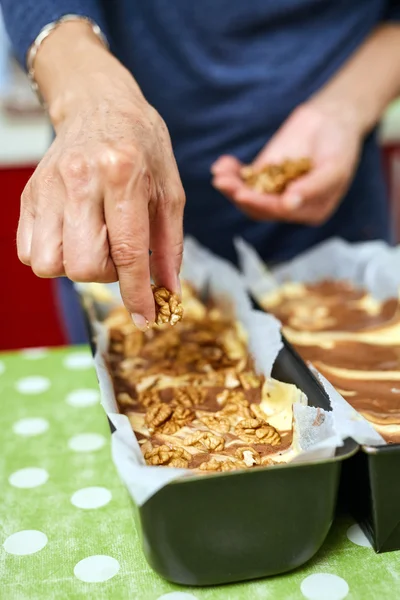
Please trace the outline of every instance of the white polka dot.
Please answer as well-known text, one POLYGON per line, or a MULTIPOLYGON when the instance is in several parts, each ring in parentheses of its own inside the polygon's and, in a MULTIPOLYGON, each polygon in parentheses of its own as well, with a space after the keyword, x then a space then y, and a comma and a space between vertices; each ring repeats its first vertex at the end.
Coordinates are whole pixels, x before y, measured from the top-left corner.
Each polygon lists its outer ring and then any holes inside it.
POLYGON ((109 503, 112 497, 111 492, 107 489, 103 487, 88 487, 79 490, 74 493, 71 498, 71 503, 78 508, 87 509, 94 509, 102 507, 109 503))
POLYGON ((81 370, 93 367, 93 360, 92 355, 88 352, 76 352, 70 354, 66 356, 63 362, 65 368, 73 370, 81 370))
POLYGON ((184 592, 173 592, 162 595, 156 599, 158 600, 197 600, 196 596, 192 595, 192 594, 184 592))
POLYGON ((68 444, 69 448, 74 451, 79 452, 88 452, 97 450, 103 447, 106 442, 105 438, 101 435, 96 433, 87 433, 85 434, 80 434, 76 435, 69 439, 68 444))
POLYGON ((32 488, 37 487, 46 483, 49 478, 49 474, 45 469, 36 467, 28 467, 16 471, 10 475, 9 479, 9 483, 13 486, 19 488, 32 488))
POLYGON ((0 361, 0 374, 4 373, 5 371, 5 365, 3 361, 0 361))
POLYGON ((4 548, 7 553, 17 555, 27 555, 35 553, 41 550, 46 546, 48 539, 44 533, 36 530, 23 530, 10 535, 5 541, 3 545, 4 548))
POLYGON ((21 350, 20 354, 26 359, 29 360, 36 360, 41 359, 47 356, 49 354, 48 353, 47 349, 43 348, 28 348, 21 350))
POLYGON ((370 548, 372 547, 370 542, 358 524, 353 524, 347 531, 347 536, 350 541, 357 545, 370 548))
POLYGON ((120 568, 119 562, 115 559, 106 555, 93 555, 82 560, 77 563, 74 568, 74 574, 76 578, 84 582, 90 583, 103 582, 109 580, 117 574, 120 568))
POLYGON ((14 423, 13 428, 14 433, 24 436, 35 436, 43 433, 47 431, 49 427, 49 423, 46 419, 37 417, 39 418, 28 418, 22 419, 14 423))
POLYGON ((343 600, 348 595, 349 587, 346 581, 342 578, 336 575, 324 573, 318 573, 306 577, 302 582, 300 587, 303 595, 307 600, 343 600))
POLYGON ((96 404, 99 400, 99 392, 94 389, 79 389, 69 393, 66 398, 66 402, 70 405, 74 407, 85 407, 90 406, 96 404))
POLYGON ((23 394, 38 394, 44 392, 50 388, 51 383, 49 379, 44 377, 38 376, 32 376, 21 379, 16 382, 16 387, 17 391, 23 394))

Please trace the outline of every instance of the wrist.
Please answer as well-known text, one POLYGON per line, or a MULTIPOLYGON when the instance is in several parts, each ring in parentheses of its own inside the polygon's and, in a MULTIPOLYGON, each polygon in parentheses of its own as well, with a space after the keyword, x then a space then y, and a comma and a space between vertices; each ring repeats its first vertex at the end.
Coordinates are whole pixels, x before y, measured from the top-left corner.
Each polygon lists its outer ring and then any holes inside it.
POLYGON ((342 95, 338 96, 334 94, 327 93, 323 90, 310 99, 307 104, 315 110, 325 117, 341 123, 348 129, 354 132, 358 137, 363 138, 370 130, 373 127, 374 123, 364 105, 355 98, 347 97, 347 98, 342 95))
POLYGON ((94 32, 90 24, 82 20, 62 23, 44 40, 36 55, 35 64, 35 78, 42 96, 46 103, 51 121, 56 129, 66 119, 88 103, 98 90, 100 94, 106 94, 112 85, 111 80, 117 77, 120 84, 130 86, 130 92, 133 98, 137 94, 141 97, 141 92, 130 74, 108 50, 94 32))

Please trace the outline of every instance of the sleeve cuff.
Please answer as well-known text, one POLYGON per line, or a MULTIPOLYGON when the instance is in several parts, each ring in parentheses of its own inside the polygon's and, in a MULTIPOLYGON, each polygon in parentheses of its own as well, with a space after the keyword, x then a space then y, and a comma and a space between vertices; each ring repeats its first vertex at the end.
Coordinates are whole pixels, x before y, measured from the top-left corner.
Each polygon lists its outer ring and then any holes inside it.
POLYGON ((96 0, 57 0, 29 0, 25 1, 3 0, 2 5, 4 21, 14 50, 14 54, 25 70, 27 52, 41 30, 48 24, 56 21, 66 14, 74 14, 87 17, 94 21, 100 28, 107 38, 106 26, 102 13, 101 8, 96 0))

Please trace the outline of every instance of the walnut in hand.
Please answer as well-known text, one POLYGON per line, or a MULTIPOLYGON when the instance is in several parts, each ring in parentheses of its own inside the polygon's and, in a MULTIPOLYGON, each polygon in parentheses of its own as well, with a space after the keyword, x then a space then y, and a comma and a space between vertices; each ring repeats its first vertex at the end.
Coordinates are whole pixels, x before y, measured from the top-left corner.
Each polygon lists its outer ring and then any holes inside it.
POLYGON ((156 315, 155 324, 160 325, 168 323, 173 326, 182 319, 183 313, 183 307, 178 295, 169 291, 164 287, 158 287, 152 284, 152 289, 155 303, 156 315))

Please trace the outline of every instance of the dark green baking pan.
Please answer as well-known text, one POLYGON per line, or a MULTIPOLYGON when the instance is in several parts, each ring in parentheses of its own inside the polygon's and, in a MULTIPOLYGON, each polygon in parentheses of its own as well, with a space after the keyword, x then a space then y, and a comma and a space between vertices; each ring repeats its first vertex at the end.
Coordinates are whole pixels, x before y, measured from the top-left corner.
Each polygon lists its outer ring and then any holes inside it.
MULTIPOLYGON (((205 475, 183 479, 168 484, 140 507, 134 506, 134 514, 141 537, 143 550, 147 560, 157 573, 175 583, 194 586, 214 585, 274 575, 295 569, 311 558, 321 546, 331 526, 334 516, 342 462, 356 453, 358 448, 354 441, 347 439, 334 458, 308 464, 286 465, 212 475, 205 475)), ((329 410, 329 402, 324 390, 295 351, 286 341, 275 363, 272 375, 279 380, 297 385, 308 397, 310 405, 329 410)), ((93 354, 96 349, 89 318, 87 320, 93 354)), ((110 422, 111 431, 116 430, 110 422)))
MULTIPOLYGON (((159 574, 173 582, 194 586, 227 583, 274 575, 294 569, 309 560, 320 548, 331 526, 334 515, 342 461, 356 453, 359 446, 348 439, 335 458, 303 465, 285 465, 269 468, 199 477, 182 480, 169 484, 135 511, 145 554, 149 563, 159 574)), ((324 391, 298 356, 286 344, 275 362, 273 376, 282 381, 295 384, 306 393, 311 405, 327 409, 328 401, 324 391)))
POLYGON ((343 473, 343 483, 341 493, 350 511, 357 520, 377 553, 400 550, 400 444, 394 444, 376 447, 362 446, 359 452, 347 463, 343 473))
MULTIPOLYGON (((340 488, 340 497, 341 509, 351 513, 358 522, 377 553, 400 550, 400 443, 379 446, 359 446, 359 452, 354 454, 349 461, 344 463, 340 488)), ((253 305, 259 310, 263 310, 259 304, 252 298, 253 305)), ((290 344, 286 342, 287 346, 295 353, 290 344)), ((300 361, 305 365, 298 354, 300 361)))

